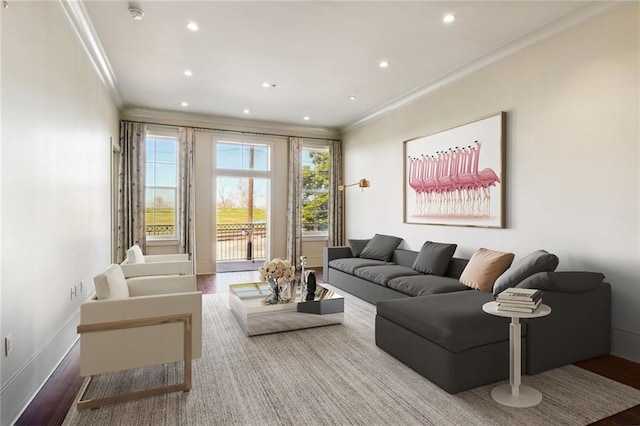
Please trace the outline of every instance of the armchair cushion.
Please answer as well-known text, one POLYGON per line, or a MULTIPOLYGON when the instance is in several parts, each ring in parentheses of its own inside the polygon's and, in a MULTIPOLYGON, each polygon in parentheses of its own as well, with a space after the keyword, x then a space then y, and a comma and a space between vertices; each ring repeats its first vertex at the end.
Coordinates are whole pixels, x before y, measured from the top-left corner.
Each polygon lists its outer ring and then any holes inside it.
POLYGON ((127 250, 127 262, 130 263, 145 263, 145 258, 140 247, 137 245, 133 246, 127 250))
POLYGON ((108 267, 106 271, 94 277, 94 281, 97 299, 121 299, 129 297, 129 289, 120 265, 113 264, 108 267))

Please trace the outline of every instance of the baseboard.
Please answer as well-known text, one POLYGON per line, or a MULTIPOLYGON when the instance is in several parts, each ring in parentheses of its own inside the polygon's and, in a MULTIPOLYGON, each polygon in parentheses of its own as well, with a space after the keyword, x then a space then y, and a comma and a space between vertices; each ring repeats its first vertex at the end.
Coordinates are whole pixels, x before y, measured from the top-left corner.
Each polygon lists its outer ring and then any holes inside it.
POLYGON ((0 421, 1 426, 14 424, 19 418, 60 364, 78 339, 77 328, 80 318, 80 313, 79 309, 62 328, 31 358, 13 376, 0 391, 1 408, 0 421))
POLYGON ((640 334, 635 333, 625 330, 612 328, 611 342, 612 341, 611 353, 619 357, 638 363, 640 363, 640 334))

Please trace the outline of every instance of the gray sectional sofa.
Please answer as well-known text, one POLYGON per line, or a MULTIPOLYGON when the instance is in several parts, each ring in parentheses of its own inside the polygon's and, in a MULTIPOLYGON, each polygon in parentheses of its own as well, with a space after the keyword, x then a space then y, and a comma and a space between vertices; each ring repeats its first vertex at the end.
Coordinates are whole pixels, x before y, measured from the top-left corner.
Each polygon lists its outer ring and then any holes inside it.
MULTIPOLYGON (((494 293, 475 289, 459 282, 470 260, 444 256, 435 261, 439 274, 416 271, 416 259, 424 258, 425 247, 419 252, 394 248, 386 253, 386 257, 377 252, 361 255, 369 240, 352 240, 351 246, 324 248, 324 281, 372 304, 376 304, 375 337, 378 346, 448 392, 455 393, 509 378, 509 319, 490 315, 482 311, 482 304, 494 300, 494 293)), ((603 281, 603 274, 586 272, 554 272, 558 258, 540 250, 514 264, 496 280, 495 286, 539 288, 543 291, 543 302, 552 308, 552 314, 546 317, 522 321, 522 372, 531 375, 572 363, 610 353, 610 285, 603 281), (556 263, 549 265, 548 260, 554 258, 556 263)))

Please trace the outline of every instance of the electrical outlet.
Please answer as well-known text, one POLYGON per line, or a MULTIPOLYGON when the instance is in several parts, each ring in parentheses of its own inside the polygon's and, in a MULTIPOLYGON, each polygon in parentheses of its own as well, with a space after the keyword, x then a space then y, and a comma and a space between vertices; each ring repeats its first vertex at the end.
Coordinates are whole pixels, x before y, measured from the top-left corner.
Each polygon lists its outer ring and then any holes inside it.
POLYGON ((81 295, 83 292, 83 280, 80 280, 79 286, 80 290, 81 295))
POLYGON ((12 349, 12 335, 10 334, 5 337, 4 348, 5 357, 6 357, 11 353, 12 349))
POLYGON ((73 300, 77 293, 76 292, 76 287, 75 285, 70 288, 70 299, 73 300))

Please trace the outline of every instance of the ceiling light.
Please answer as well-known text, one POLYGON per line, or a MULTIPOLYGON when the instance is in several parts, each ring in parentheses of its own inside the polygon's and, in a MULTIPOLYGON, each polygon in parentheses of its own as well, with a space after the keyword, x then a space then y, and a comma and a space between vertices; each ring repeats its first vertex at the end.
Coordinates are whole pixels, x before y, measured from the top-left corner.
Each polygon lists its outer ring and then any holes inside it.
POLYGON ((275 83, 265 82, 263 84, 262 82, 262 87, 267 88, 275 88, 276 86, 276 84, 275 83))
POLYGON ((188 77, 189 77, 193 75, 192 71, 187 69, 187 70, 184 71, 184 75, 188 77))
POLYGON ((188 106, 188 103, 186 102, 181 102, 181 106, 186 107, 188 106))
POLYGON ((138 21, 142 20, 144 16, 144 12, 138 7, 134 6, 130 6, 128 10, 131 18, 138 21))
POLYGON ((380 67, 383 68, 387 68, 389 66, 389 62, 386 60, 382 60, 379 64, 380 67))
POLYGON ((306 121, 309 121, 310 119, 310 117, 309 116, 305 116, 303 119, 306 121))
POLYGON ((443 17, 443 22, 445 23, 449 23, 453 22, 456 18, 453 14, 448 14, 443 17))
POLYGON ((357 97, 353 95, 351 95, 350 97, 349 95, 349 100, 354 101, 358 98, 357 97))
POLYGON ((199 27, 195 22, 190 22, 187 24, 187 28, 192 31, 196 31, 200 28, 199 27))
POLYGON ((250 112, 250 110, 248 109, 244 109, 243 112, 245 114, 249 114, 250 112))

